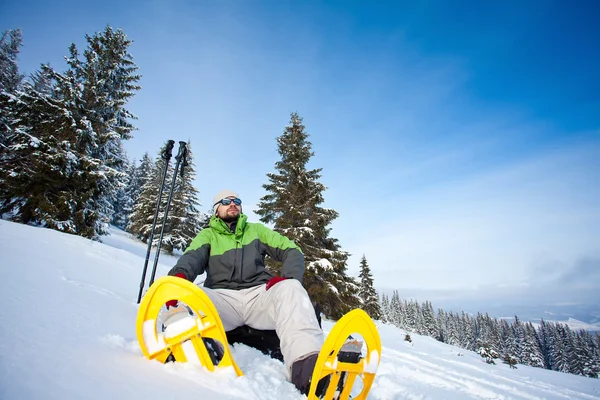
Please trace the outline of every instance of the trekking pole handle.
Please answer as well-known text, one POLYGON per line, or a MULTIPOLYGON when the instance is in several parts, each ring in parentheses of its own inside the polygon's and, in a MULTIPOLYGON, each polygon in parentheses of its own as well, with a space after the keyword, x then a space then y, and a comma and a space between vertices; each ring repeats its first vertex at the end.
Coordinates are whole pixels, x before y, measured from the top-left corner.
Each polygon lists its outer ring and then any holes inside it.
POLYGON ((180 150, 177 156, 176 155, 176 160, 180 161, 181 162, 180 171, 180 177, 183 178, 184 172, 184 167, 188 166, 187 155, 188 151, 186 142, 180 141, 180 150))
POLYGON ((163 152, 162 157, 164 160, 168 160, 170 159, 172 155, 172 151, 174 147, 174 140, 168 140, 167 144, 163 152))

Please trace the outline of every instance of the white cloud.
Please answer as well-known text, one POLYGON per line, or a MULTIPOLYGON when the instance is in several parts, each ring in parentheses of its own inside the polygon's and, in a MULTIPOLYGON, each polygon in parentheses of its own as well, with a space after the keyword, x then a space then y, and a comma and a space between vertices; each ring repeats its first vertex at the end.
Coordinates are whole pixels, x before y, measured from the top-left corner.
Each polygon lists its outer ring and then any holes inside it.
MULTIPOLYGON (((557 285, 561 279, 566 296, 584 276, 596 276, 597 256, 600 252, 600 144, 593 142, 583 146, 565 147, 538 157, 460 181, 450 181, 419 191, 404 195, 400 193, 373 197, 373 202, 369 204, 370 211, 346 208, 344 215, 368 215, 364 224, 355 224, 348 250, 354 255, 350 260, 351 268, 358 265, 359 257, 365 254, 373 272, 377 286, 439 290, 469 289, 502 285, 498 293, 510 286, 537 286, 545 281, 547 287, 557 285)), ((587 279, 588 286, 600 289, 600 279, 587 279)))

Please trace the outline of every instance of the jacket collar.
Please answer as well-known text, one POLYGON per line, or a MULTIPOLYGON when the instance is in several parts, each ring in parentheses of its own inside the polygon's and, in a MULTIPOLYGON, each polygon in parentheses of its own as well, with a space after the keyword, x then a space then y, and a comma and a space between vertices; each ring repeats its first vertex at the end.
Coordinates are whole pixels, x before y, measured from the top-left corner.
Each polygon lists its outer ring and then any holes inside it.
MULTIPOLYGON (((232 234, 227 224, 221 219, 214 215, 211 218, 209 226, 216 231, 221 234, 232 234)), ((247 220, 247 215, 241 213, 238 219, 235 230, 235 236, 239 235, 244 230, 247 220)))

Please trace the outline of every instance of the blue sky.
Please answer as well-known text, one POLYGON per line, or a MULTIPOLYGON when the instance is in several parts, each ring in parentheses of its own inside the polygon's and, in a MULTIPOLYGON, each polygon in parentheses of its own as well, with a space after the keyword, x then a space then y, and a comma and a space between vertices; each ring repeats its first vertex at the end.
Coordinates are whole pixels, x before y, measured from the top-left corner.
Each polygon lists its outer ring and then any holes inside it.
POLYGON ((456 296, 536 303, 600 303, 600 294, 600 59, 600 2, 582 0, 569 4, 560 1, 500 2, 459 1, 451 2, 358 2, 108 1, 102 2, 68 1, 39 2, 25 1, 0 4, 0 29, 22 28, 24 40, 20 61, 21 72, 30 73, 45 61, 62 71, 70 42, 85 48, 84 37, 109 26, 121 28, 134 42, 130 50, 140 68, 142 89, 128 106, 138 116, 136 136, 125 145, 131 157, 139 159, 146 150, 154 156, 166 139, 191 140, 197 171, 197 185, 203 207, 209 210, 212 196, 224 187, 238 191, 252 220, 257 218, 251 210, 264 192, 262 186, 278 157, 275 139, 282 132, 293 110, 303 116, 315 154, 308 167, 323 168, 321 182, 326 185, 325 204, 341 213, 331 233, 350 254, 349 271, 357 274, 359 258, 365 253, 378 287, 400 289, 414 297, 448 299, 456 296))

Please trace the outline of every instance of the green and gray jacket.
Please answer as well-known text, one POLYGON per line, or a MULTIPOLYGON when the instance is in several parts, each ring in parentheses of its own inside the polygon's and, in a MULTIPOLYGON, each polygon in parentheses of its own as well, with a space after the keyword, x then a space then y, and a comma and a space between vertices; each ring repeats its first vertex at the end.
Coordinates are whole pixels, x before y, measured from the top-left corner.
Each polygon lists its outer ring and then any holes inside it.
POLYGON ((299 247, 289 239, 259 223, 248 223, 246 214, 241 214, 236 225, 235 233, 231 231, 225 222, 215 216, 210 219, 209 227, 199 232, 173 268, 169 271, 168 275, 184 274, 187 279, 193 282, 198 276, 206 271, 207 275, 204 286, 215 289, 222 288, 238 290, 255 286, 265 283, 274 276, 265 268, 264 259, 267 254, 275 260, 283 263, 281 277, 292 278, 302 281, 304 270, 304 257, 299 247))

